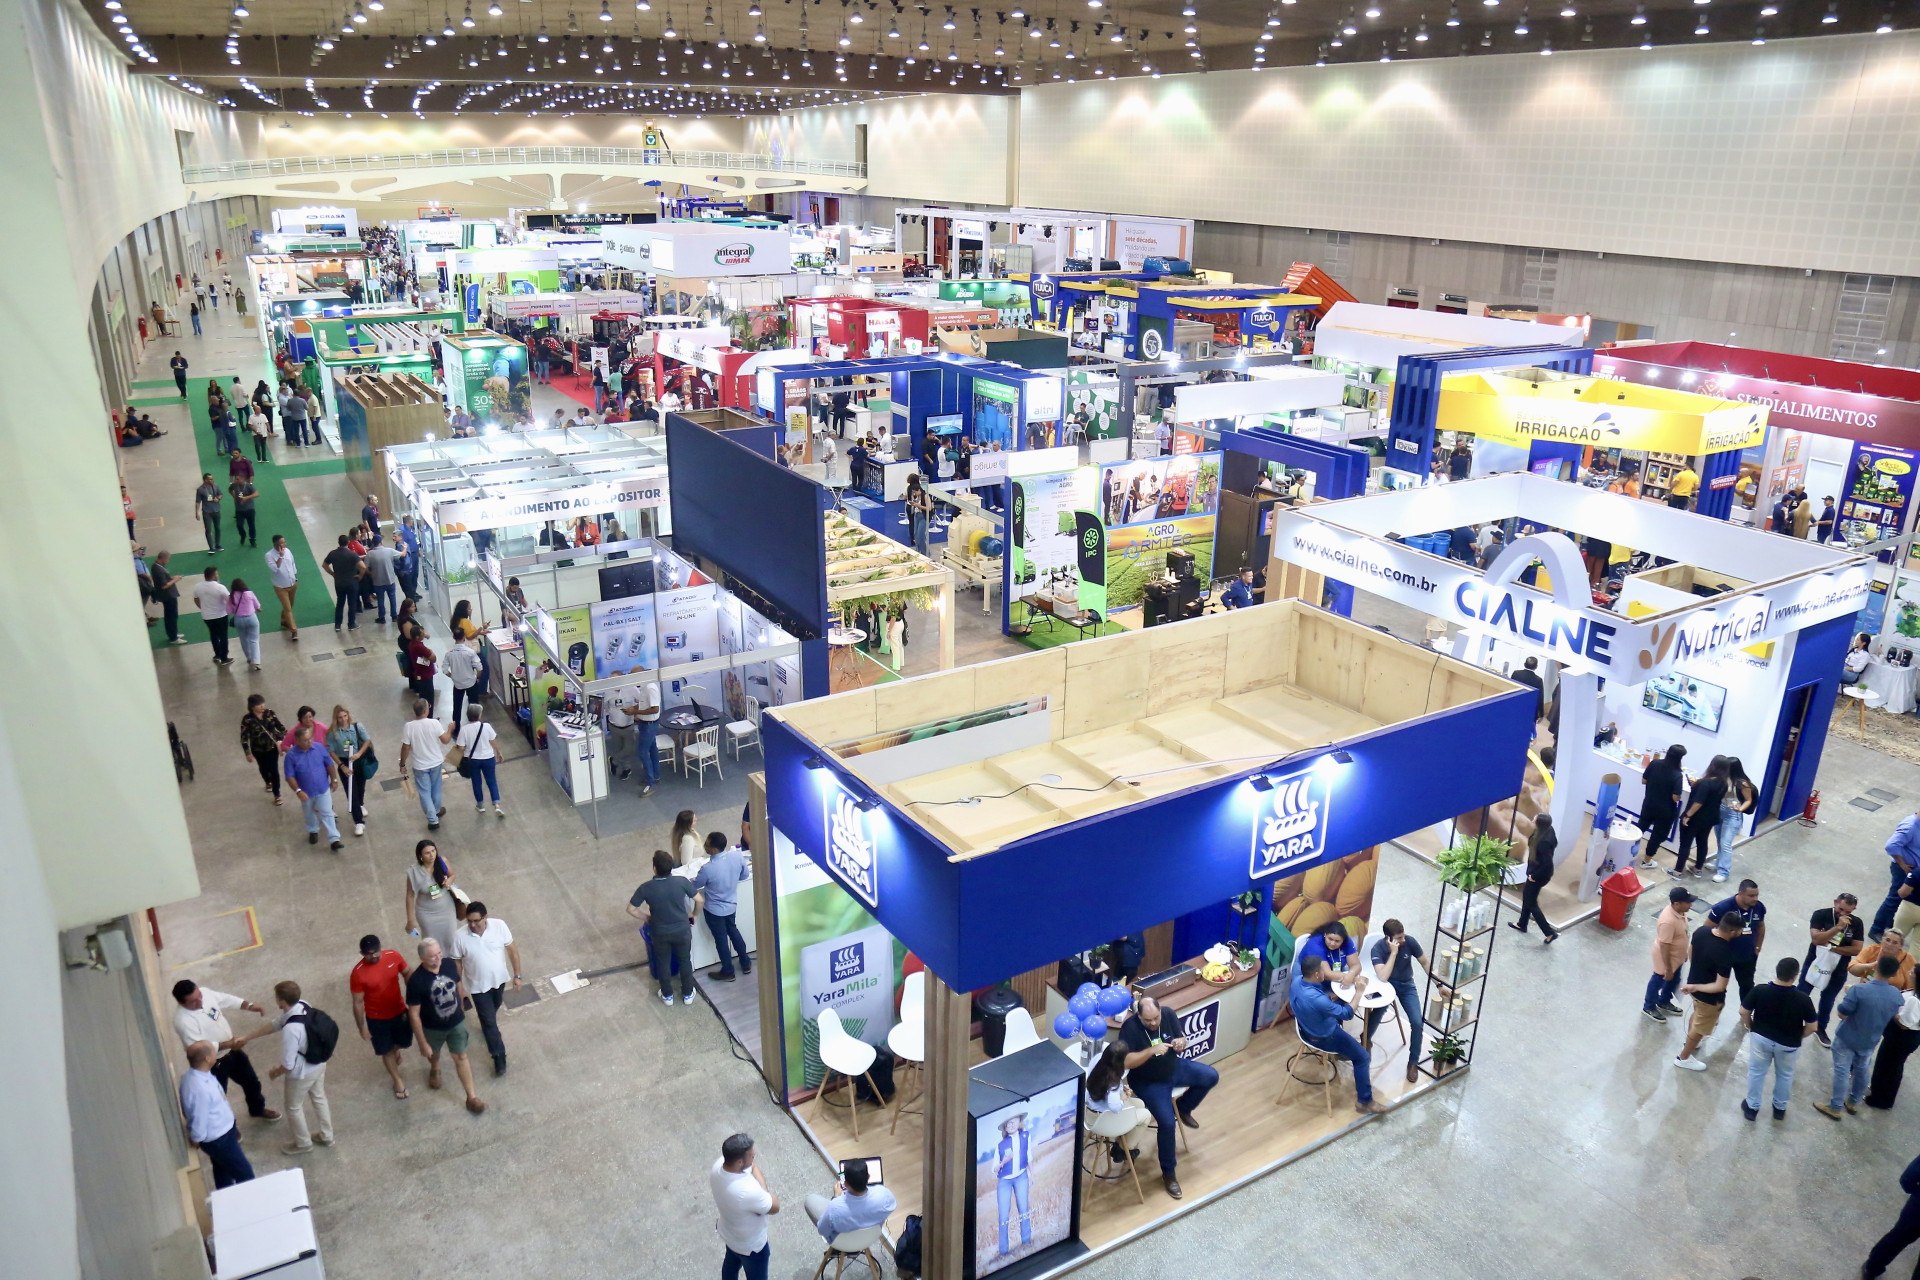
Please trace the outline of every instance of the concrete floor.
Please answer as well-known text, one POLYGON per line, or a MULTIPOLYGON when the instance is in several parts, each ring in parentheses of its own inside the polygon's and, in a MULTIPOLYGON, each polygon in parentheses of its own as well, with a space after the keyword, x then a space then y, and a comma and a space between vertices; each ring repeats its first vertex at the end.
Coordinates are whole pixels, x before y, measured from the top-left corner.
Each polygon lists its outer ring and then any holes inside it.
MULTIPOLYGON (((296 808, 272 808, 236 743, 245 694, 259 688, 281 713, 345 701, 374 733, 391 779, 404 694, 379 632, 361 630, 368 653, 347 658, 330 631, 310 629, 297 647, 267 635, 263 672, 212 669, 200 644, 154 654, 167 706, 200 766, 185 795, 205 892, 160 912, 170 972, 266 1003, 273 981, 292 976, 348 1030, 328 1080, 339 1144, 304 1157, 328 1273, 340 1280, 380 1280, 438 1266, 471 1278, 711 1275, 720 1255, 704 1175, 728 1132, 753 1132, 770 1181, 789 1206, 772 1224, 775 1277, 811 1277, 820 1250, 798 1201, 829 1184, 821 1159, 777 1107, 707 1006, 663 1008, 639 972, 616 972, 559 997, 544 978, 634 963, 642 951, 622 907, 679 806, 696 807, 702 829, 736 830, 736 787, 664 791, 653 820, 632 835, 597 842, 516 735, 500 775, 510 817, 477 816, 454 778, 439 842, 466 888, 512 926, 543 1000, 504 1017, 512 1074, 495 1082, 477 1052, 485 1116, 467 1116, 455 1088, 427 1091, 421 1058, 406 1061, 413 1098, 395 1101, 379 1064, 353 1034, 345 982, 359 935, 371 931, 406 950, 401 879, 424 819, 400 792, 375 792, 367 835, 336 856, 306 844, 296 808), (242 948, 248 907, 257 921, 261 945, 242 948)), ((1830 1078, 1827 1052, 1809 1041, 1788 1121, 1747 1124, 1738 1111, 1745 1070, 1730 1017, 1708 1046, 1704 1075, 1672 1070, 1680 1025, 1655 1026, 1639 1016, 1655 903, 1644 903, 1626 934, 1581 925, 1551 948, 1502 932, 1470 1075, 1081 1270, 1089 1278, 1212 1274, 1224 1277, 1295 1271, 1422 1277, 1800 1277, 1849 1275, 1898 1209, 1897 1174, 1911 1158, 1920 1080, 1894 1110, 1834 1124, 1810 1110, 1830 1078)), ((1920 796, 1920 769, 1844 743, 1828 744, 1821 827, 1787 827, 1742 851, 1735 870, 1760 880, 1773 924, 1765 959, 1804 950, 1804 918, 1843 888, 1878 902, 1886 831, 1920 796), (1872 786, 1902 797, 1874 814, 1846 803, 1872 786)), ((1432 936, 1433 871, 1401 853, 1386 854, 1375 909, 1432 936)), ((257 1170, 281 1168, 285 1128, 241 1122, 257 1170)), ((350 514, 345 493, 312 492, 310 528, 331 529, 350 514)), ((972 626, 962 654, 995 653, 995 633, 972 626)), ((173 522, 162 488, 134 499, 173 522)), ((252 1050, 263 1072, 278 1050, 270 1038, 252 1050)))

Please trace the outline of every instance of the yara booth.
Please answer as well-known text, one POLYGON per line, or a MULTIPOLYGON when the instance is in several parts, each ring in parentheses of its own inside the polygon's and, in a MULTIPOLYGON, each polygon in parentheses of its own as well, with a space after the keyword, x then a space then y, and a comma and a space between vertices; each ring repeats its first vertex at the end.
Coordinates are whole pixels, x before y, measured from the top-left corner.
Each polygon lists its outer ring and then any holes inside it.
MULTIPOLYGON (((1287 1080, 1300 1047, 1285 1009, 1296 936, 1337 918, 1359 936, 1369 930, 1378 846, 1408 831, 1510 798, 1519 788, 1532 718, 1532 691, 1296 600, 1112 636, 770 710, 762 719, 767 771, 750 786, 759 921, 759 1056, 767 1080, 833 1159, 879 1155, 900 1206, 888 1230, 923 1214, 923 1274, 931 1280, 1046 1275, 1113 1248, 1377 1116, 1357 1113, 1348 1071, 1332 1089, 1287 1080), (1198 1131, 1180 1131, 1178 1170, 1185 1197, 1170 1199, 1145 1138, 1139 1161, 1110 1167, 1111 1144, 1088 1138, 1081 1071, 1114 1036, 1139 991, 1158 992, 1185 1039, 1183 1058, 1204 1060, 1221 1074, 1198 1131), (1135 982, 1060 983, 1061 962, 1133 935, 1143 940, 1135 982), (897 1089, 889 1105, 846 1104, 878 1044, 891 1047, 897 1089), (1004 1043, 991 1016, 976 1024, 967 993, 1009 984, 1026 1008, 1006 1015, 1004 1043), (1103 1012, 1071 1015, 1046 1013, 1051 1001, 1087 999, 1103 1012)), ((1425 1059, 1408 1085, 1406 1048, 1383 1029, 1371 1074, 1377 1099, 1389 1104, 1449 1074, 1425 1059)))

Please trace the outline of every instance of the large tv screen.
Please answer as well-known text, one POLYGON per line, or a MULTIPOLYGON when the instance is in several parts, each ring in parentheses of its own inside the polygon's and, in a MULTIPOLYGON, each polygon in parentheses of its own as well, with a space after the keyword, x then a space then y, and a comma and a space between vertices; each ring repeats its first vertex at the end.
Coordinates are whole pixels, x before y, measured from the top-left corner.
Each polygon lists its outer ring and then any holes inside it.
POLYGON ((1727 693, 1724 687, 1709 683, 1687 673, 1671 672, 1647 681, 1643 695, 1643 705, 1657 712, 1696 726, 1712 733, 1718 730, 1727 693))

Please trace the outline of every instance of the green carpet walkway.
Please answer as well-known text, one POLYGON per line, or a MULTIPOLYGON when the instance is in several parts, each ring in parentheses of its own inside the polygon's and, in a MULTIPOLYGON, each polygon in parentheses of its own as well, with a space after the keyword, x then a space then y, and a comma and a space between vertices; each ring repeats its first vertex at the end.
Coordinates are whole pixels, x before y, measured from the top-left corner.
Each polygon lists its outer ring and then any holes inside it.
MULTIPOLYGON (((233 522, 233 498, 227 493, 222 503, 221 524, 227 549, 218 555, 195 549, 169 548, 164 539, 149 538, 145 544, 151 556, 166 548, 172 550, 169 569, 181 577, 179 633, 187 640, 203 643, 210 638, 190 595, 208 563, 219 566, 221 582, 230 584, 237 575, 262 600, 262 638, 278 631, 279 607, 264 558, 274 533, 284 534, 297 559, 299 578, 294 617, 299 628, 331 627, 333 609, 331 582, 315 560, 282 479, 342 472, 345 464, 337 456, 317 461, 287 464, 255 462, 256 512, 259 547, 239 545, 233 522)), ((189 378, 188 404, 201 471, 211 472, 224 495, 229 478, 227 460, 217 454, 207 407, 207 378, 189 378)), ((163 623, 156 622, 148 631, 154 648, 168 644, 163 623)), ((180 536, 197 545, 203 538, 197 521, 181 529, 180 536)), ((180 403, 176 395, 164 403, 180 403)), ((237 637, 233 654, 238 658, 237 637)))

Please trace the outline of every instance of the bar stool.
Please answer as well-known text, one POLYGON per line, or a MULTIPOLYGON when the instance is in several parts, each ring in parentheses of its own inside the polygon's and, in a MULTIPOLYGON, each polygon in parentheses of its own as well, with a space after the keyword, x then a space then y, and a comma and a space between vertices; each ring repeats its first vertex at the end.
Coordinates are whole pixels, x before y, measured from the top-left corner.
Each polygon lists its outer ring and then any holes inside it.
POLYGON ((1297 1041, 1297 1049, 1287 1057, 1285 1065, 1286 1079, 1275 1105, 1284 1105, 1293 1082, 1322 1087, 1328 1116, 1333 1116, 1333 1087, 1338 1077, 1341 1057, 1305 1042, 1295 1018, 1293 1025, 1297 1041), (1326 1077, 1318 1080, 1296 1074, 1296 1064, 1303 1060, 1321 1062, 1327 1069, 1326 1077))
MULTIPOLYGON (((925 971, 917 971, 907 975, 904 981, 899 1023, 890 1029, 887 1038, 888 1047, 900 1063, 914 1071, 916 1100, 924 1088, 923 1073, 925 1041, 924 1015, 925 1003, 925 971)), ((903 1082, 896 1081, 896 1110, 888 1133, 893 1133, 904 1110, 907 1093, 903 1082)))

